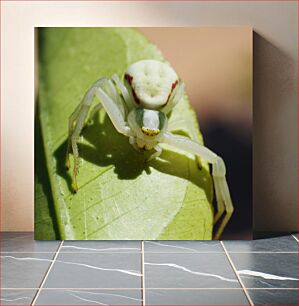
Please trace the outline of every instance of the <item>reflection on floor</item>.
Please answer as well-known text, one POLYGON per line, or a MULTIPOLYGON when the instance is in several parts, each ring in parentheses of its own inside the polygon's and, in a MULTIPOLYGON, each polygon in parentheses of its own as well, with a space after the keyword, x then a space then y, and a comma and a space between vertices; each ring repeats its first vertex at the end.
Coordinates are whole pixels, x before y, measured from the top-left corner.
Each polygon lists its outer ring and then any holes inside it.
POLYGON ((296 234, 279 237, 249 241, 147 241, 143 242, 137 241, 33 241, 33 233, 1 233, 1 305, 169 305, 254 305, 267 304, 298 305, 298 238, 296 234))

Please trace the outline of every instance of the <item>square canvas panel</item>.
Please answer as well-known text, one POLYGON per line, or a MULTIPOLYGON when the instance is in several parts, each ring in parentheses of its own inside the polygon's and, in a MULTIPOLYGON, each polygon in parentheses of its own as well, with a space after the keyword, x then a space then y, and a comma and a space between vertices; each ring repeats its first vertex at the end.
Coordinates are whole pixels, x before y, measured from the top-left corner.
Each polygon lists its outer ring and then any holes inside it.
POLYGON ((35 118, 35 240, 185 240, 252 239, 252 27, 148 28, 55 28, 36 28, 38 99, 35 118))

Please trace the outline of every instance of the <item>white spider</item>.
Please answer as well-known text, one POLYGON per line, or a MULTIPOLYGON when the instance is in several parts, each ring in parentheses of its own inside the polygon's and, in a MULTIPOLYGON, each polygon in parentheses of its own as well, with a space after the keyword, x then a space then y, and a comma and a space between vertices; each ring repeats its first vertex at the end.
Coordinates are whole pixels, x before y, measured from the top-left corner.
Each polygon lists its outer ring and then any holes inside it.
POLYGON ((131 145, 136 149, 153 150, 157 151, 150 156, 149 160, 157 157, 163 152, 158 143, 165 143, 193 154, 205 160, 212 165, 212 173, 217 202, 217 211, 214 222, 218 221, 226 209, 226 214, 222 219, 214 238, 218 239, 222 233, 233 212, 233 207, 225 175, 226 171, 225 165, 222 159, 203 145, 187 137, 172 134, 168 128, 168 118, 171 111, 182 98, 184 93, 184 85, 179 79, 175 71, 166 63, 154 60, 142 60, 131 65, 125 73, 123 85, 117 75, 113 75, 111 79, 102 78, 95 82, 87 92, 81 102, 69 118, 69 136, 66 166, 70 168, 69 151, 72 147, 74 158, 73 180, 72 187, 76 193, 78 189, 76 178, 79 166, 79 155, 77 145, 77 141, 86 121, 95 94, 101 102, 90 111, 90 118, 103 107, 107 113, 117 131, 128 137, 131 145))

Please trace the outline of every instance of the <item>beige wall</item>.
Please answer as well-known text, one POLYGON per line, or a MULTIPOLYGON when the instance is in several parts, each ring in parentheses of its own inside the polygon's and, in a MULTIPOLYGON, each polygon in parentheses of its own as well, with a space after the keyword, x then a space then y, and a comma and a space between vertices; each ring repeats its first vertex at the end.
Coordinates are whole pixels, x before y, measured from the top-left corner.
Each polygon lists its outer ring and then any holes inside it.
POLYGON ((212 2, 156 3, 76 2, 1 2, 1 53, 2 57, 1 74, 2 129, 1 148, 1 230, 33 230, 33 118, 34 96, 33 85, 34 81, 33 62, 34 38, 33 34, 34 26, 167 26, 252 26, 256 32, 254 39, 254 158, 255 171, 254 178, 255 202, 255 230, 295 230, 297 225, 297 70, 297 2, 265 2, 212 2))
POLYGON ((185 84, 185 88, 191 103, 196 111, 201 125, 207 122, 213 117, 221 117, 221 119, 226 121, 239 120, 242 124, 246 122, 251 128, 252 118, 252 68, 253 64, 252 59, 252 27, 246 26, 238 27, 165 27, 167 28, 155 27, 139 28, 139 30, 145 34, 148 39, 159 47, 165 57, 174 67, 185 84))

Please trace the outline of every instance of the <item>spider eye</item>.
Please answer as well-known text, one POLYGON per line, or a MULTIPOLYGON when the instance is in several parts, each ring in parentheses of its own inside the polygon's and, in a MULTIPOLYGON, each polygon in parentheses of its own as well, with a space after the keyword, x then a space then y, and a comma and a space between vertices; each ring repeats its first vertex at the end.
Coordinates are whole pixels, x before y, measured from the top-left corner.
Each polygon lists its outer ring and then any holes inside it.
POLYGON ((148 136, 152 136, 150 137, 157 136, 160 132, 160 130, 158 129, 156 129, 143 127, 141 129, 143 133, 144 134, 148 136))

